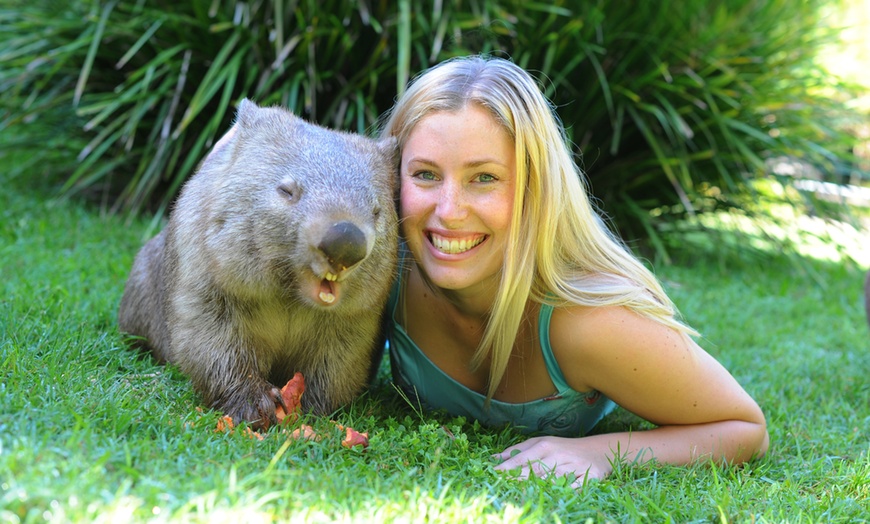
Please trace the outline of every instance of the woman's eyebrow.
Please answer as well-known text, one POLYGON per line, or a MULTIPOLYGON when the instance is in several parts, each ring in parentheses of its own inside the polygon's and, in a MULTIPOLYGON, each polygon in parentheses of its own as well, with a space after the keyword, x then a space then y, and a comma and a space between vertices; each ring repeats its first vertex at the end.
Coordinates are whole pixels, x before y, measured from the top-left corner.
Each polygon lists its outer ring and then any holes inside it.
POLYGON ((483 165, 492 164, 503 167, 508 167, 504 163, 498 160, 494 159, 490 159, 482 159, 478 160, 470 161, 465 164, 468 167, 479 167, 483 165))
MULTIPOLYGON (((507 165, 501 161, 493 158, 483 158, 466 162, 462 165, 465 167, 479 167, 484 165, 491 164, 503 167, 507 167, 507 165)), ((415 164, 431 166, 439 166, 438 162, 422 157, 413 157, 406 162, 410 165, 415 164)))
POLYGON ((437 162, 428 159, 424 157, 413 157, 408 160, 407 164, 417 164, 430 165, 434 166, 437 165, 437 162))

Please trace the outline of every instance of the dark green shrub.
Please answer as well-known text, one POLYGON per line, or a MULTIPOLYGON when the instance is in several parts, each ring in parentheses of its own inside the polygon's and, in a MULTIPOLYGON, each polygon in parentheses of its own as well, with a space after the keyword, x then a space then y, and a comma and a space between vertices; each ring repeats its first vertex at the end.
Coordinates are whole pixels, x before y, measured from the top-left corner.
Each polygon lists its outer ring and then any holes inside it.
POLYGON ((36 136, 43 151, 47 139, 30 130, 51 130, 65 192, 105 194, 113 208, 138 212, 151 203, 165 207, 215 139, 230 125, 234 103, 246 96, 263 104, 280 103, 309 119, 333 127, 368 132, 414 73, 449 56, 481 52, 510 57, 539 77, 565 123, 600 202, 625 237, 657 240, 656 227, 665 220, 731 205, 750 210, 755 199, 746 180, 766 174, 765 159, 781 156, 795 157, 833 173, 848 156, 848 136, 843 133, 842 88, 823 74, 815 62, 817 51, 833 34, 818 23, 824 0, 704 0, 639 2, 480 0, 464 2, 299 0, 94 1, 10 0, 0 14, 0 87, 3 91, 1 131, 23 147, 36 136))

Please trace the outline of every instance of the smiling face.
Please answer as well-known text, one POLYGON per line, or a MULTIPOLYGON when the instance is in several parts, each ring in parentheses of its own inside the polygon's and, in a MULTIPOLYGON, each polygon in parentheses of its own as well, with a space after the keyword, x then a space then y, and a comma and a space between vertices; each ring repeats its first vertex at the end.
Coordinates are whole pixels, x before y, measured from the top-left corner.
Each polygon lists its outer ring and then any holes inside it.
POLYGON ((433 285, 444 289, 495 292, 500 276, 513 207, 516 173, 514 143, 511 137, 489 112, 474 103, 456 112, 435 112, 422 119, 411 131, 402 151, 401 167, 400 215, 403 234, 418 266, 433 285))

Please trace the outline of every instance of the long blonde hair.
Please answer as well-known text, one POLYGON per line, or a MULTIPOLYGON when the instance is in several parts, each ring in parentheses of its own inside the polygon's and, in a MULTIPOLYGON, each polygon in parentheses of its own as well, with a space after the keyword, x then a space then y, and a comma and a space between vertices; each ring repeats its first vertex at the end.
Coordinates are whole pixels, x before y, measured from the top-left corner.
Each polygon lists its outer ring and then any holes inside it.
POLYGON ((514 140, 517 163, 516 192, 501 280, 483 337, 472 361, 475 368, 491 356, 487 397, 492 397, 505 371, 528 300, 560 306, 575 304, 590 306, 623 306, 672 328, 687 336, 698 334, 677 320, 674 306, 655 277, 606 226, 588 196, 584 175, 573 160, 563 126, 535 81, 525 70, 505 59, 471 56, 448 60, 431 68, 416 78, 387 115, 381 128, 382 136, 396 136, 402 149, 416 123, 431 113, 440 111, 455 112, 470 104, 476 104, 490 112, 514 140))

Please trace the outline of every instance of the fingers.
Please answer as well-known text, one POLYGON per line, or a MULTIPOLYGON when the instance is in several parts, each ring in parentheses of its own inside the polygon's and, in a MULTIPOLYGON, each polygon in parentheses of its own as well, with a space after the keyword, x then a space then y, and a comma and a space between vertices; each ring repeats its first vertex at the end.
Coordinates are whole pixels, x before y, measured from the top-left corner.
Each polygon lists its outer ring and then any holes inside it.
POLYGON ((503 466, 507 465, 505 469, 509 469, 523 465, 528 462, 535 459, 548 459, 554 455, 553 442, 553 438, 539 437, 534 437, 513 446, 507 448, 502 452, 492 456, 504 461, 503 466))
POLYGON ((588 480, 595 480, 603 478, 607 475, 608 471, 596 464, 595 459, 578 452, 577 448, 570 446, 570 441, 566 440, 543 437, 531 439, 506 449, 500 453, 496 453, 493 457, 503 461, 493 469, 509 473, 516 480, 526 480, 532 475, 542 478, 558 479, 566 477, 574 489, 582 488, 588 480))
POLYGON ((582 475, 575 475, 574 480, 571 485, 573 489, 578 490, 584 488, 589 481, 601 480, 604 477, 596 477, 591 474, 591 471, 587 470, 586 474, 582 475))
POLYGON ((273 387, 270 391, 271 396, 272 396, 278 406, 279 405, 284 411, 284 412, 289 414, 290 412, 283 398, 281 391, 277 387, 273 387))
POLYGON ((513 446, 508 447, 502 452, 492 455, 492 457, 501 460, 507 460, 520 453, 527 451, 536 445, 543 438, 539 437, 534 437, 513 446))
POLYGON ((518 453, 493 468, 498 471, 518 471, 522 478, 527 478, 530 472, 539 477, 546 477, 557 472, 558 463, 540 458, 533 458, 522 453, 518 453))
POLYGON ((584 487, 588 481, 595 480, 600 480, 601 477, 595 477, 590 467, 584 471, 577 471, 570 467, 560 467, 556 464, 548 464, 541 460, 528 461, 521 465, 514 466, 502 464, 498 465, 494 469, 505 472, 513 479, 519 481, 526 481, 532 476, 544 479, 556 480, 564 477, 571 483, 571 487, 576 490, 584 487))
POLYGON ((541 445, 536 449, 537 442, 530 442, 536 439, 530 439, 520 444, 507 448, 502 452, 493 456, 503 462, 495 467, 494 470, 510 472, 518 479, 525 480, 532 474, 541 478, 545 478, 557 472, 558 462, 547 456, 546 451, 546 445, 541 445))

